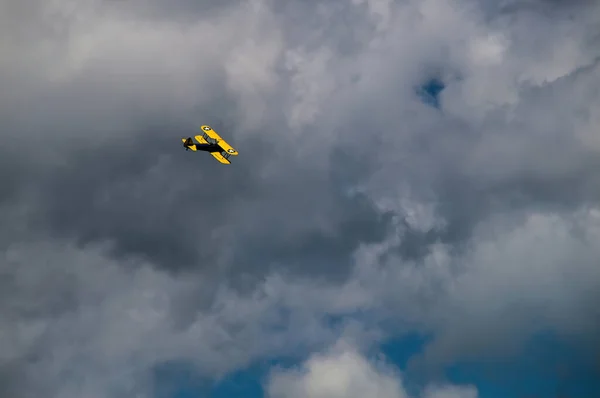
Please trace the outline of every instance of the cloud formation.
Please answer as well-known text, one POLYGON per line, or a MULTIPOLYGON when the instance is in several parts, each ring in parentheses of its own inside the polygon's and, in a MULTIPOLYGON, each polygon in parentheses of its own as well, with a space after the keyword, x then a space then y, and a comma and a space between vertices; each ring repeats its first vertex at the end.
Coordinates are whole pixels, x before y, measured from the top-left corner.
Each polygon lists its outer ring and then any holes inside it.
MULTIPOLYGON (((0 224, 2 320, 0 324, 0 386, 7 396, 152 396, 149 368, 176 359, 193 362, 201 376, 216 377, 260 358, 321 352, 344 335, 367 347, 387 337, 412 332, 432 334, 433 340, 411 364, 421 372, 461 359, 515 354, 529 337, 548 329, 597 354, 599 272, 598 267, 600 160, 599 42, 600 8, 597 2, 436 0, 396 2, 381 0, 282 3, 265 0, 213 2, 178 0, 166 7, 159 1, 0 1, 0 85, 0 178, 0 224), (211 124, 241 152, 230 167, 219 167, 211 157, 191 156, 180 148, 180 138, 194 134, 200 124, 211 124), (434 78, 443 81, 439 110, 422 103, 416 89, 434 78)), ((308 361, 308 375, 275 378, 270 388, 289 382, 291 394, 309 383, 312 367, 335 363, 342 375, 360 373, 366 389, 380 377, 389 388, 384 397, 404 394, 396 376, 376 371, 356 353, 333 354, 308 361)))
MULTIPOLYGON (((327 397, 336 398, 357 398, 366 396, 380 398, 406 398, 410 396, 403 385, 401 373, 382 360, 369 360, 351 346, 348 346, 342 341, 325 353, 312 356, 303 364, 301 369, 283 370, 276 370, 271 375, 266 388, 266 397, 271 398, 323 398, 327 397)), ((421 396, 425 398, 478 398, 477 389, 471 386, 431 385, 426 388, 421 396)))

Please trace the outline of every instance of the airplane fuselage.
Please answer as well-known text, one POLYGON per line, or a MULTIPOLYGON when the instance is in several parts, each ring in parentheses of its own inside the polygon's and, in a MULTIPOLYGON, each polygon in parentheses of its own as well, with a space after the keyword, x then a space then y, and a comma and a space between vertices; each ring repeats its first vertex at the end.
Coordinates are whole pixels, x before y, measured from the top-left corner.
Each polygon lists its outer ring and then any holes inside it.
POLYGON ((222 152, 225 150, 222 148, 217 144, 193 144, 198 151, 215 152, 222 152))

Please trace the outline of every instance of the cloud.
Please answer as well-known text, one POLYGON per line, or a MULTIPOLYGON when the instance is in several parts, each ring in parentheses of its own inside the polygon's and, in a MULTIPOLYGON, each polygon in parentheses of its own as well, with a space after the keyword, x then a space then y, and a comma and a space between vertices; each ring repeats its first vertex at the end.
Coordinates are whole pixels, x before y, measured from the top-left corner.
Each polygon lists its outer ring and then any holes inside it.
MULTIPOLYGON (((343 342, 339 342, 332 349, 322 354, 316 354, 307 359, 299 369, 287 369, 273 371, 267 383, 266 394, 267 398, 294 398, 305 397, 309 398, 340 397, 347 397, 351 398, 369 396, 380 398, 408 398, 409 396, 403 384, 402 375, 394 368, 382 360, 371 360, 343 342)), ((425 398, 478 398, 477 390, 470 386, 433 385, 426 388, 421 396, 425 398)))
MULTIPOLYGON (((600 7, 594 2, 552 2, 428 1, 238 2, 144 2, 1 2, 0 33, 7 39, 1 44, 0 148, 0 235, 3 308, 0 384, 18 396, 37 394, 112 396, 137 392, 150 396, 147 368, 173 360, 192 361, 200 374, 215 377, 261 358, 321 351, 342 336, 352 335, 360 346, 369 346, 388 336, 415 331, 433 335, 432 342, 412 364, 434 367, 460 359, 515 354, 528 338, 543 329, 553 330, 587 348, 597 349, 598 314, 595 306, 600 278, 597 271, 598 207, 599 41, 595 35, 600 7), (208 156, 187 156, 179 142, 208 122, 241 152, 232 167, 220 167, 208 156), (444 84, 437 109, 424 104, 414 90, 435 78, 444 84)), ((356 355, 330 360, 349 361, 362 376, 386 379, 392 394, 403 393, 396 377, 372 369, 356 355)), ((306 376, 292 376, 290 383, 304 386, 306 376)))

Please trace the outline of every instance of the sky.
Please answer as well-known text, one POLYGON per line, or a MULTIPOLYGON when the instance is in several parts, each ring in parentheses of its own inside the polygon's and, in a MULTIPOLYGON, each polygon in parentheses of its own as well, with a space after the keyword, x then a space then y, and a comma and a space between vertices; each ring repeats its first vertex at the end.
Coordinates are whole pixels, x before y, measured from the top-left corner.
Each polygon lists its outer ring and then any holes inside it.
POLYGON ((589 0, 286 0, 169 0, 0 0, 0 276, 0 395, 4 397, 119 398, 249 397, 254 398, 543 398, 600 396, 600 49, 600 2, 589 0), (221 165, 207 154, 184 151, 180 138, 196 135, 208 123, 240 153, 229 166, 221 165))

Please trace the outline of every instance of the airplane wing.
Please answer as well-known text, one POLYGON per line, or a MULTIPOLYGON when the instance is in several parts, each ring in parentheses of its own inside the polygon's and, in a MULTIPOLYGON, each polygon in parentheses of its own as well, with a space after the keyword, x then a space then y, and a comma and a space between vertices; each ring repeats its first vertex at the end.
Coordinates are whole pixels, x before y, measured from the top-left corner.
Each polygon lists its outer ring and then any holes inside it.
POLYGON ((194 137, 198 143, 203 144, 208 144, 208 143, 204 138, 202 135, 198 135, 194 137))
POLYGON ((211 127, 207 125, 203 125, 201 128, 203 132, 202 137, 209 143, 216 144, 220 146, 223 151, 227 153, 227 157, 232 156, 237 156, 238 152, 228 143, 219 136, 211 127))
POLYGON ((221 163, 224 164, 230 164, 232 163, 221 154, 222 153, 216 152, 210 152, 211 155, 221 163))
POLYGON ((223 150, 225 152, 230 156, 237 156, 238 154, 239 153, 224 140, 220 140, 219 142, 218 140, 218 144, 223 150))

